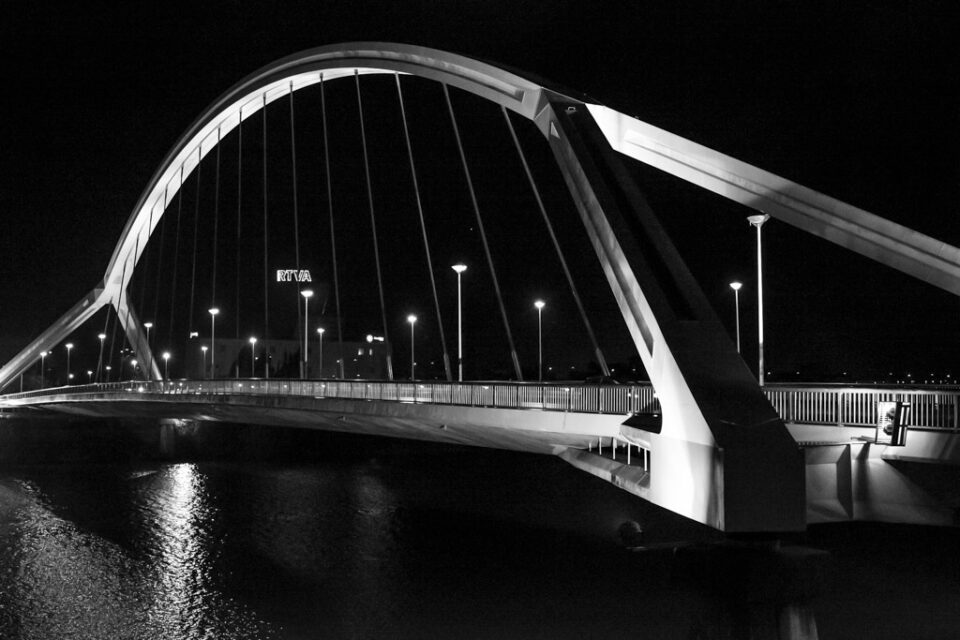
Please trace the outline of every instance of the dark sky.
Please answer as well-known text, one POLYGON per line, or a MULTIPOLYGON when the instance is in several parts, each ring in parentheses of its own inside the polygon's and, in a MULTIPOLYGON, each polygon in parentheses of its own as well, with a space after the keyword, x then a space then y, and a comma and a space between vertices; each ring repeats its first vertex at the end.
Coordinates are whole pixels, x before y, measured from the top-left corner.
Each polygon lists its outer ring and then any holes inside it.
MULTIPOLYGON (((0 353, 5 359, 75 302, 100 279, 124 223, 146 183, 177 137, 212 100, 247 74, 280 57, 319 45, 361 40, 396 41, 445 49, 522 69, 584 93, 612 107, 955 245, 960 244, 960 147, 956 36, 960 13, 929 3, 845 1, 726 3, 432 0, 323 2, 279 2, 121 3, 6 2, 0 28, 5 85, 0 126, 0 353)), ((882 371, 943 376, 960 358, 960 305, 957 298, 773 221, 765 227, 768 363, 782 379, 792 370, 869 375, 882 371)), ((732 326, 733 302, 727 282, 743 279, 744 343, 755 341, 754 237, 744 219, 750 212, 639 166, 635 175, 724 321, 732 326)))

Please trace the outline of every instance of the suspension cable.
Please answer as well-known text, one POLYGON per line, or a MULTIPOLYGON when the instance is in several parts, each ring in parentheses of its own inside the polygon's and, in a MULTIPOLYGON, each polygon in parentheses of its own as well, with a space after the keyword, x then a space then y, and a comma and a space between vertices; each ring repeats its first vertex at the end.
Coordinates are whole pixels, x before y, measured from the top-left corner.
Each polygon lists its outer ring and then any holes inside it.
MULTIPOLYGON (((147 231, 147 237, 144 243, 143 257, 144 265, 144 274, 142 280, 142 285, 138 310, 142 314, 140 318, 142 324, 145 321, 152 324, 152 320, 146 317, 145 295, 149 279, 149 271, 151 251, 150 250, 150 239, 153 226, 153 219, 156 208, 155 203, 150 212, 147 231)), ((146 364, 149 370, 152 372, 153 354, 149 339, 149 327, 147 330, 147 346, 150 358, 146 364)))
POLYGON ((160 284, 163 272, 163 262, 165 238, 165 228, 167 201, 167 195, 169 186, 169 182, 163 193, 163 203, 160 224, 161 228, 160 233, 157 268, 157 273, 152 318, 158 319, 159 311, 160 284))
MULTIPOLYGON (((235 327, 236 334, 235 337, 239 342, 240 336, 240 317, 241 313, 240 296, 240 260, 241 252, 240 248, 241 234, 242 206, 242 128, 243 119, 242 107, 239 114, 238 133, 238 174, 237 197, 237 220, 235 240, 235 327)), ((239 365, 238 363, 237 374, 239 378, 239 365)))
MULTIPOLYGON (((298 213, 297 178, 295 131, 294 94, 293 83, 292 79, 289 83, 289 105, 292 193, 292 205, 294 233, 295 265, 298 270, 302 268, 300 261, 299 224, 298 213)), ((298 277, 296 281, 297 301, 297 343, 302 355, 298 358, 299 364, 300 377, 304 379, 307 375, 307 362, 302 358, 306 352, 304 346, 307 327, 302 323, 301 305, 306 306, 310 302, 301 296, 301 283, 298 277)))
POLYGON ((321 99, 326 181, 330 231, 331 249, 337 324, 339 366, 338 370, 340 379, 344 379, 344 360, 341 313, 337 258, 335 236, 334 212, 333 207, 330 158, 325 99, 325 84, 322 72, 320 78, 321 99))
MULTIPOLYGON (((150 211, 148 225, 149 223, 147 241, 145 242, 144 251, 143 284, 140 290, 140 299, 138 309, 145 316, 146 312, 145 303, 147 286, 149 279, 150 245, 149 241, 150 237, 150 232, 153 226, 153 218, 156 207, 155 203, 150 211)), ((147 317, 142 317, 141 320, 147 320, 147 317)))
MULTIPOLYGON (((385 308, 381 267, 374 210, 374 206, 365 132, 359 77, 359 72, 355 68, 355 78, 361 134, 368 200, 371 224, 373 246, 381 311, 383 335, 385 342, 389 344, 389 339, 385 308)), ((387 350, 386 357, 388 379, 393 381, 393 374, 391 354, 387 350)))
MULTIPOLYGON (((105 338, 108 334, 108 330, 110 325, 110 305, 105 305, 105 320, 102 334, 105 338)), ((102 382, 103 358, 103 349, 101 345, 100 354, 98 360, 96 380, 98 382, 102 382)))
MULTIPOLYGON (((301 269, 300 258, 299 225, 298 220, 297 170, 296 155, 295 132, 294 95, 293 82, 290 81, 289 103, 290 117, 290 129, 292 172, 292 186, 293 204, 295 263, 298 269, 301 269)), ((298 291, 300 283, 298 279, 298 291)))
POLYGON ((183 167, 181 164, 180 171, 180 186, 177 191, 177 211, 173 268, 171 283, 171 294, 170 311, 168 327, 167 343, 171 344, 172 340, 174 320, 174 311, 176 307, 176 293, 179 257, 180 234, 182 207, 183 179, 183 167))
POLYGON ((202 172, 202 150, 198 147, 197 182, 195 196, 195 208, 194 215, 192 257, 191 282, 189 314, 189 332, 190 336, 194 333, 193 329, 195 302, 196 266, 199 212, 200 210, 200 197, 202 172))
POLYGON ((442 321, 429 242, 425 222, 423 209, 413 155, 401 86, 399 74, 395 73, 395 77, 397 92, 403 125, 404 134, 408 155, 412 180, 427 264, 430 282, 442 346, 444 365, 447 381, 452 381, 452 375, 449 356, 444 331, 444 325, 442 321))
MULTIPOLYGON (((127 261, 124 261, 122 269, 120 287, 115 300, 114 306, 116 317, 114 321, 113 328, 111 335, 111 343, 109 359, 112 363, 116 339, 116 334, 120 318, 120 301, 124 291, 126 276, 127 261)), ((117 376, 122 376, 122 346, 121 349, 121 366, 117 376)))
POLYGON ((211 308, 216 307, 217 244, 218 236, 219 208, 220 176, 221 155, 220 134, 221 129, 218 126, 217 131, 216 156, 215 177, 214 200, 213 238, 212 257, 212 270, 211 308))
MULTIPOLYGON (((131 306, 129 300, 129 294, 125 285, 124 287, 121 280, 121 294, 126 301, 127 313, 126 315, 125 330, 129 323, 131 311, 131 306)), ((139 247, 140 233, 138 232, 135 243, 133 264, 131 266, 131 280, 132 282, 134 268, 139 259, 139 247)), ((135 345, 131 344, 131 351, 136 355, 135 345)), ((122 367, 122 356, 121 358, 121 369, 122 367)), ((134 376, 136 372, 134 369, 134 376)))
POLYGON ((506 332, 513 364, 518 381, 524 381, 512 335, 493 261, 478 204, 469 168, 463 147, 447 84, 443 83, 443 90, 459 152, 460 157, 464 171, 471 200, 487 261, 491 274, 498 303, 506 332))
POLYGON ((264 340, 265 378, 269 378, 270 365, 269 348, 267 341, 269 337, 269 316, 268 312, 269 306, 268 277, 268 238, 269 234, 268 223, 268 202, 267 145, 267 96, 264 92, 262 96, 263 128, 262 136, 263 170, 263 258, 264 279, 263 283, 264 317, 264 340))
POLYGON ((558 257, 580 315, 593 346, 595 354, 604 376, 609 376, 610 372, 586 313, 566 260, 559 243, 526 158, 516 133, 508 112, 505 107, 501 106, 504 117, 540 211, 543 220, 558 257))

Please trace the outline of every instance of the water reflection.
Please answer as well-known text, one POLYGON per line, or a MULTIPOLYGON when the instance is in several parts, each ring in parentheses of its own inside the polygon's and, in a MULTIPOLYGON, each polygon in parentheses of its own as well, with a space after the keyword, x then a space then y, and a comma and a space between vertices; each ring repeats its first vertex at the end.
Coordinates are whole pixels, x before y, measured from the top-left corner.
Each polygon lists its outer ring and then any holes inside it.
MULTIPOLYGON (((133 499, 134 530, 148 534, 115 541, 114 523, 103 526, 103 513, 122 514, 129 505, 114 502, 124 493, 101 492, 88 476, 78 475, 76 486, 64 486, 64 477, 49 477, 51 490, 41 489, 43 479, 3 478, 0 482, 0 634, 5 639, 106 638, 269 638, 275 630, 244 607, 223 596, 210 576, 211 556, 218 548, 208 535, 213 510, 201 476, 192 465, 176 465, 148 475, 137 474, 129 478, 128 495, 133 499), (108 503, 86 511, 83 501, 68 500, 80 493, 105 499, 108 503)), ((99 478, 100 482, 116 481, 116 477, 99 478)))

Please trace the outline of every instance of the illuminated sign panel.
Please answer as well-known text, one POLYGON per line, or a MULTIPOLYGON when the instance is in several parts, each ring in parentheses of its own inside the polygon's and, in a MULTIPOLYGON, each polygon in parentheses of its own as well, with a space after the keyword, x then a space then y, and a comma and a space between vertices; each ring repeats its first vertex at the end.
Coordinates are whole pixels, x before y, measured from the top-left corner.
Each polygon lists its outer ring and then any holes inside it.
POLYGON ((309 270, 285 269, 277 269, 276 274, 277 282, 312 282, 311 274, 309 270))

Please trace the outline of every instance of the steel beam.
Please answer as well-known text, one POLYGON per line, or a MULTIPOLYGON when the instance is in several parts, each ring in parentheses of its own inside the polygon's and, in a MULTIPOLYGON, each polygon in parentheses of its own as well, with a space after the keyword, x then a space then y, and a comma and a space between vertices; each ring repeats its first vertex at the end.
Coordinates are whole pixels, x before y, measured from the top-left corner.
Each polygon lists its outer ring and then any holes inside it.
POLYGON ((684 262, 584 104, 555 97, 541 116, 541 127, 549 130, 549 142, 645 367, 658 394, 663 413, 662 431, 647 434, 653 459, 649 495, 652 502, 703 523, 725 531, 792 531, 805 529, 804 456, 753 378, 684 262))
POLYGON ((701 145, 605 107, 591 104, 587 106, 611 147, 630 157, 751 208, 768 214, 791 225, 950 292, 960 295, 960 249, 931 237, 893 222, 701 145))

